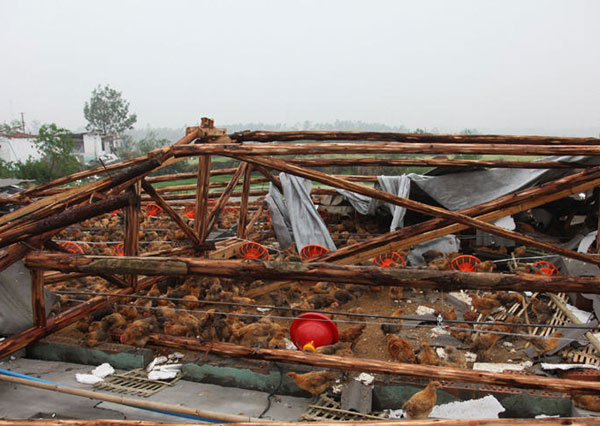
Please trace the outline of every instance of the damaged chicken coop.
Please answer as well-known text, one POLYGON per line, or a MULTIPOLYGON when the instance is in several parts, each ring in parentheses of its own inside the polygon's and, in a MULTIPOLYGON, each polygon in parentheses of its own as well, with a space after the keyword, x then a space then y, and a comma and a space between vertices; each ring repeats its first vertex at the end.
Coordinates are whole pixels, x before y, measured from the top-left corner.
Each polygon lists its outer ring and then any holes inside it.
POLYGON ((190 127, 180 141, 138 158, 85 171, 0 198, 5 213, 0 218, 0 335, 0 359, 26 347, 30 356, 49 357, 50 348, 68 358, 88 349, 110 354, 150 351, 143 364, 156 355, 181 351, 186 379, 316 398, 302 420, 386 420, 398 418, 464 418, 470 411, 459 404, 493 398, 500 417, 587 417, 600 410, 600 280, 599 275, 600 138, 379 133, 373 132, 278 132, 248 131, 229 134, 204 118, 200 127, 190 127), (178 161, 197 162, 197 173, 161 174, 159 170, 178 161), (434 400, 428 411, 412 409, 408 401, 422 390, 434 400), (302 374, 319 372, 319 380, 309 380, 302 374))

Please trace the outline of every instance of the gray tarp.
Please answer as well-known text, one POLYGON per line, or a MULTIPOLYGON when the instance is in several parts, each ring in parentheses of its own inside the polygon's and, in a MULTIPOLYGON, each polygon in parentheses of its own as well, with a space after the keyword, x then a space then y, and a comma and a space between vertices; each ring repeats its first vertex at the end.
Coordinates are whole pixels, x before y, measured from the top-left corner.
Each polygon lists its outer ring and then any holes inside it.
MULTIPOLYGON (((33 326, 32 311, 31 281, 29 269, 25 267, 22 261, 18 261, 0 273, 0 335, 11 335, 17 333, 33 326)), ((46 313, 48 314, 52 307, 56 302, 58 298, 45 289, 44 291, 45 297, 46 313)))
POLYGON ((283 197, 277 188, 271 185, 266 200, 270 213, 276 237, 282 248, 287 248, 292 237, 289 232, 288 223, 291 227, 293 236, 298 252, 305 246, 311 244, 318 244, 332 251, 336 251, 336 246, 331 238, 327 228, 310 196, 312 184, 309 180, 281 172, 280 177, 283 190, 283 197), (279 213, 280 218, 273 217, 273 212, 279 213))
MULTIPOLYGON (((406 212, 405 208, 382 202, 360 194, 345 190, 339 189, 337 191, 348 199, 357 212, 364 215, 375 215, 376 211, 379 206, 383 205, 389 210, 393 217, 390 227, 390 232, 403 227, 403 220, 406 212)), ((388 193, 404 198, 408 198, 410 191, 410 179, 405 175, 400 176, 378 176, 375 188, 388 193)))

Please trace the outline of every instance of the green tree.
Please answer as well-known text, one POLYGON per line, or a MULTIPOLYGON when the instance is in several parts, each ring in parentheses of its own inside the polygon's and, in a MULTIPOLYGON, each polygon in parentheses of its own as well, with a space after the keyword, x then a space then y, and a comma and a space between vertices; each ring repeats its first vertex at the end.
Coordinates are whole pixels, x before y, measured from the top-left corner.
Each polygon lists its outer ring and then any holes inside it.
POLYGON ((122 98, 122 93, 116 90, 111 88, 107 85, 103 88, 99 85, 92 93, 90 101, 85 103, 84 108, 84 116, 88 123, 86 129, 90 131, 97 131, 104 135, 116 133, 117 134, 125 130, 132 129, 137 120, 136 114, 129 114, 129 102, 122 98))
POLYGON ((44 183, 66 175, 71 174, 79 170, 80 165, 76 157, 73 153, 73 144, 71 132, 65 129, 57 127, 56 124, 44 124, 40 128, 35 140, 36 148, 42 157, 37 161, 30 157, 24 162, 18 162, 13 165, 16 177, 26 179, 32 179, 39 183, 44 183))
POLYGON ((0 123, 0 133, 5 134, 11 135, 20 132, 24 132, 24 130, 22 126, 22 122, 18 120, 13 120, 9 123, 0 123))

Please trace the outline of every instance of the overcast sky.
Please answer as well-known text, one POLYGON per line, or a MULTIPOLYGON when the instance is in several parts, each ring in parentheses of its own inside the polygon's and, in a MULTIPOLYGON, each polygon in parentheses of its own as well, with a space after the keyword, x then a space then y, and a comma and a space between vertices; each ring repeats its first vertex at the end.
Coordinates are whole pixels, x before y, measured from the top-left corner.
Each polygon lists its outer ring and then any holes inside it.
POLYGON ((216 124, 241 122, 286 123, 305 121, 359 120, 450 131, 473 127, 489 132, 553 132, 587 134, 600 128, 600 0, 487 1, 483 0, 346 1, 30 1, 0 0, 0 122, 17 118, 24 111, 26 120, 55 123, 73 129, 84 126, 83 105, 98 84, 108 84, 121 91, 139 117, 137 127, 175 127, 197 123, 202 116, 214 117, 216 124))

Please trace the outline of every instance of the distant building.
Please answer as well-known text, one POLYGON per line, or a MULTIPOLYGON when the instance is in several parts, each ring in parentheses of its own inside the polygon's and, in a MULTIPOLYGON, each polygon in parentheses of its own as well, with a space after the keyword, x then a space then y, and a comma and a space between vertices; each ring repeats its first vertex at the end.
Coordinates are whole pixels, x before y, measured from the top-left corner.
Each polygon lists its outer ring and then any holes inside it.
POLYGON ((38 159, 41 157, 34 143, 35 136, 19 132, 11 135, 4 134, 0 134, 0 159, 1 159, 7 162, 19 162, 17 161, 25 162, 30 156, 34 159, 38 159))
POLYGON ((115 135, 105 135, 105 136, 94 133, 80 133, 78 134, 73 134, 72 138, 74 145, 73 153, 77 156, 80 161, 86 164, 92 161, 100 159, 104 161, 113 157, 117 149, 120 145, 120 141, 115 135))

